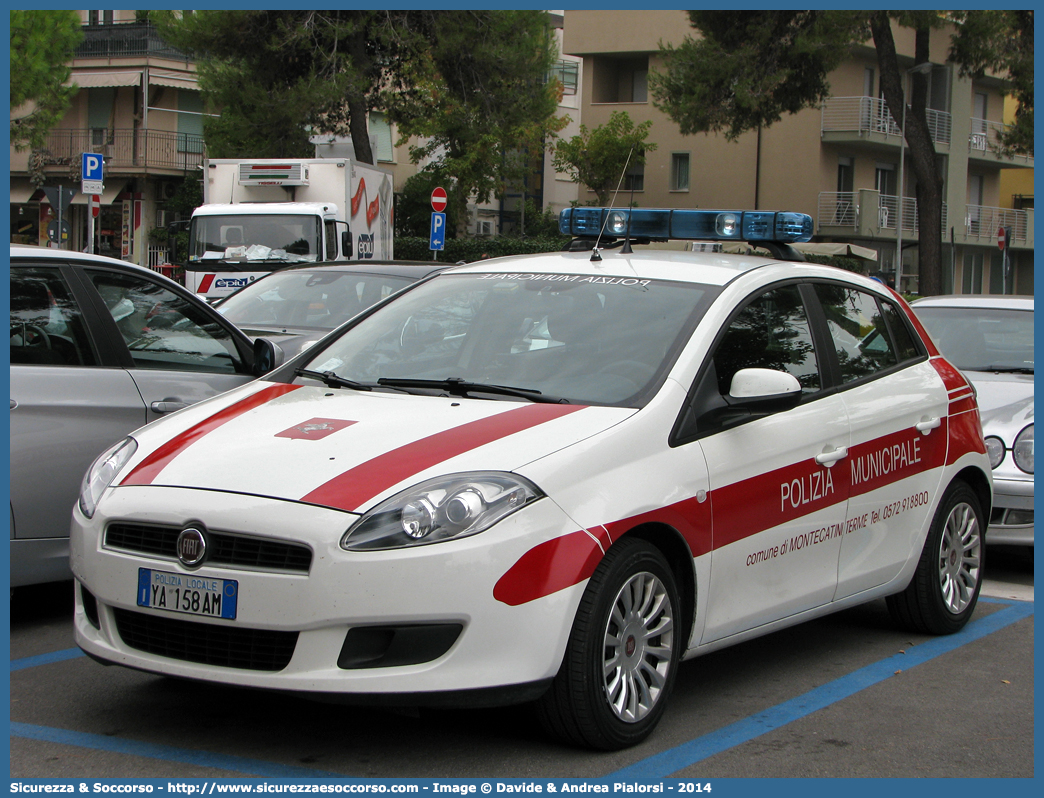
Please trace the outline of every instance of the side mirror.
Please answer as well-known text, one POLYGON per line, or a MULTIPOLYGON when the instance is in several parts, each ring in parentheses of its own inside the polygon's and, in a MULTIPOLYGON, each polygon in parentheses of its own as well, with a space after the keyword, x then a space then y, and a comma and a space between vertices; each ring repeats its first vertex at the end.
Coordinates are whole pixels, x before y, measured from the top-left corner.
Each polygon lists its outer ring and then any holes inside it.
POLYGON ((345 259, 351 259, 353 251, 353 243, 351 231, 345 231, 341 233, 341 245, 342 257, 345 259))
POLYGON ((731 409, 744 410, 758 414, 765 414, 779 412, 791 409, 799 403, 801 398, 801 386, 797 379, 789 373, 770 369, 750 368, 738 371, 733 377, 728 395, 725 399, 731 409))
POLYGON ((254 359, 253 372, 255 376, 262 376, 279 367, 284 362, 285 356, 282 349, 272 341, 266 338, 259 338, 254 341, 254 359))

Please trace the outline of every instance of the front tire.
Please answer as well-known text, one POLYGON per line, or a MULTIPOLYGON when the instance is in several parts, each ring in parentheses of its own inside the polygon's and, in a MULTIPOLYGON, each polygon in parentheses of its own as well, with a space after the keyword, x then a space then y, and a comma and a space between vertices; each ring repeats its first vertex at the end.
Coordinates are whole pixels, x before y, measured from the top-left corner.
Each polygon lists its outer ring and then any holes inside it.
POLYGON ((888 608, 894 620, 907 629, 926 634, 952 634, 963 628, 974 611, 981 587, 984 559, 984 517, 977 494, 964 481, 956 480, 948 488, 934 518, 913 578, 906 590, 887 599, 888 608))
POLYGON ((591 578, 580 603, 560 670, 548 692, 537 703, 538 714, 547 732, 567 742, 603 750, 615 750, 633 745, 646 738, 659 722, 675 680, 683 640, 681 634, 680 603, 672 571, 660 551, 642 539, 623 539, 611 547, 591 578))

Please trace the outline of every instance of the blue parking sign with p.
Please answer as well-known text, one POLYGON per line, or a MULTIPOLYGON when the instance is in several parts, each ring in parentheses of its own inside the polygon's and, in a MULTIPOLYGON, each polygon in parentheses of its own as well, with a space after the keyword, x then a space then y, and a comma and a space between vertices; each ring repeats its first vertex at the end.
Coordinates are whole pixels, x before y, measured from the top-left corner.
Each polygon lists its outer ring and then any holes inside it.
POLYGON ((103 158, 101 154, 97 153, 82 153, 82 179, 90 181, 103 181, 103 158))
POLYGON ((445 239, 446 213, 433 212, 431 216, 431 227, 430 244, 429 249, 440 251, 444 249, 445 239))

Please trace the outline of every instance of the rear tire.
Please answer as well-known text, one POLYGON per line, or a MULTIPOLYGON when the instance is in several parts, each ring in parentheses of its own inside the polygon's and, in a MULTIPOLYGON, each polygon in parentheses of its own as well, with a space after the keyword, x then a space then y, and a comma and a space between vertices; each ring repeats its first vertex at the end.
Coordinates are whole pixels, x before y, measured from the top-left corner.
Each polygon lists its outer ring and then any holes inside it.
POLYGON ((965 482, 956 479, 946 491, 934 518, 911 583, 902 593, 888 597, 887 604, 893 619, 902 626, 913 631, 930 634, 952 634, 963 628, 974 611, 981 587, 984 559, 984 534, 986 527, 978 496, 965 482))
POLYGON ((573 744, 603 750, 615 750, 631 746, 645 739, 659 722, 674 683, 682 646, 679 597, 671 569, 658 549, 643 540, 625 538, 612 546, 590 579, 580 603, 560 669, 549 691, 538 701, 537 712, 544 727, 552 736, 573 744))

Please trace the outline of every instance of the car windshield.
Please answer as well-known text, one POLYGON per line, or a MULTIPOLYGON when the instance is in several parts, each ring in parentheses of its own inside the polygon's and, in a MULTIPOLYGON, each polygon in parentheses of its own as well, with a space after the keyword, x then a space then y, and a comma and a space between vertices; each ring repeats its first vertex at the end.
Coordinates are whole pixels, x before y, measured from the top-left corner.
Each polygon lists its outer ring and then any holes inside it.
POLYGON ((1001 371, 1033 373, 1034 363, 1034 326, 1032 310, 994 308, 948 307, 915 307, 916 312, 944 355, 959 369, 973 371, 1001 371))
POLYGON ((190 236, 191 249, 190 260, 196 262, 227 259, 232 260, 297 262, 314 261, 318 258, 320 237, 318 217, 311 215, 273 214, 235 214, 220 216, 198 216, 192 220, 190 236))
POLYGON ((374 385, 381 379, 409 392, 494 397, 477 386, 513 389, 506 398, 529 395, 537 401, 566 401, 571 403, 640 406, 658 386, 717 289, 693 284, 632 278, 526 274, 444 274, 415 288, 372 313, 316 355, 306 367, 313 375, 327 372, 357 384, 374 385))
POLYGON ((243 288, 218 305, 217 309, 236 325, 242 327, 256 326, 330 330, 414 281, 407 277, 315 269, 304 271, 297 270, 276 272, 243 288))

